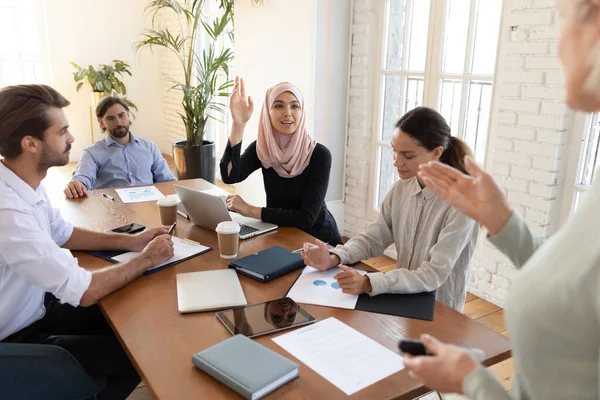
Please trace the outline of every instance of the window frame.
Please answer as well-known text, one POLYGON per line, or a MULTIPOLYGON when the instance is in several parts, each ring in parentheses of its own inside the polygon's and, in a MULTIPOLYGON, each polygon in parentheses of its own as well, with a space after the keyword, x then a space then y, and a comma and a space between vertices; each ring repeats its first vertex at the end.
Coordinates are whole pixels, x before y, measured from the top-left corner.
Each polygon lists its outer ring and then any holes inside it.
MULTIPOLYGON (((565 183, 562 192, 559 214, 559 227, 564 225, 572 213, 576 210, 575 203, 578 194, 588 192, 591 186, 585 185, 578 182, 579 177, 584 166, 584 162, 586 154, 586 147, 589 130, 596 114, 596 119, 600 124, 600 112, 596 113, 589 113, 575 112, 571 111, 573 119, 569 132, 569 137, 568 148, 566 152, 566 161, 564 179, 565 183)), ((600 162, 595 166, 600 168, 600 162)))
MULTIPOLYGON (((379 212, 377 205, 378 196, 380 185, 380 149, 391 148, 391 144, 380 141, 379 137, 383 128, 383 113, 386 76, 417 77, 423 77, 424 85, 422 105, 438 110, 441 104, 440 93, 443 80, 455 79, 462 83, 461 91, 460 114, 458 126, 458 137, 464 138, 469 95, 470 82, 483 82, 490 85, 493 99, 493 84, 495 72, 490 75, 466 73, 460 74, 442 72, 443 52, 445 41, 444 34, 446 22, 446 13, 450 3, 445 0, 430 0, 429 22, 424 72, 414 72, 404 68, 406 54, 402 54, 402 64, 401 69, 386 69, 386 57, 388 41, 388 28, 391 0, 381 2, 379 17, 377 64, 375 71, 375 80, 376 84, 373 111, 372 138, 370 159, 371 169, 369 179, 369 189, 367 215, 372 218, 376 217, 379 212)), ((467 31, 467 43, 463 71, 468 71, 472 65, 475 47, 475 34, 477 11, 483 0, 471 0, 470 4, 469 25, 467 31)), ((486 148, 490 127, 492 110, 490 106, 486 135, 486 148)), ((419 0, 406 0, 406 13, 409 13, 414 2, 419 0)), ((402 115, 404 108, 403 101, 398 104, 398 115, 402 115)), ((408 33, 413 18, 406 23, 404 30, 408 33)), ((408 35, 403 35, 404 49, 407 49, 408 35)), ((404 92, 404 81, 400 81, 400 97, 404 92)), ((398 181, 397 171, 393 171, 393 182, 398 181)))
MULTIPOLYGON (((211 110, 211 115, 218 119, 208 118, 208 128, 203 139, 213 141, 216 154, 222 154, 226 146, 229 136, 232 122, 230 112, 220 113, 215 110, 211 110)), ((204 11, 208 4, 203 5, 203 20, 210 24, 216 17, 221 17, 223 13, 219 6, 219 0, 210 0, 213 4, 209 5, 212 7, 208 12, 204 11)), ((209 39, 207 32, 202 28, 197 31, 196 46, 196 52, 201 55, 209 39)), ((234 43, 227 38, 227 33, 223 32, 218 41, 215 49, 220 52, 220 48, 230 44, 232 49, 234 49, 234 43)), ((233 71, 234 67, 235 59, 232 59, 229 64, 229 79, 235 75, 233 71)), ((219 179, 220 177, 220 171, 218 167, 219 160, 217 156, 216 162, 217 164, 216 172, 219 179)), ((225 108, 228 110, 229 106, 229 98, 223 100, 225 108)), ((226 76, 220 73, 219 85, 226 76)))

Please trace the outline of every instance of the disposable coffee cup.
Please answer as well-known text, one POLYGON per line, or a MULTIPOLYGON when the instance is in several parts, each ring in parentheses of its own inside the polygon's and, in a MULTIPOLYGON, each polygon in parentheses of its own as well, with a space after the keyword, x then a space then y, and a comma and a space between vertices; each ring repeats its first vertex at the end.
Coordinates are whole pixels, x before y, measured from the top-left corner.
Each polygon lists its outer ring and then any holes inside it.
POLYGON ((157 203, 159 210, 161 222, 162 225, 169 226, 176 222, 177 218, 177 207, 179 203, 176 199, 166 197, 158 200, 157 203))
POLYGON ((215 230, 217 233, 220 256, 224 259, 231 259, 236 258, 238 254, 239 238, 240 226, 237 222, 231 221, 226 221, 218 224, 215 230))

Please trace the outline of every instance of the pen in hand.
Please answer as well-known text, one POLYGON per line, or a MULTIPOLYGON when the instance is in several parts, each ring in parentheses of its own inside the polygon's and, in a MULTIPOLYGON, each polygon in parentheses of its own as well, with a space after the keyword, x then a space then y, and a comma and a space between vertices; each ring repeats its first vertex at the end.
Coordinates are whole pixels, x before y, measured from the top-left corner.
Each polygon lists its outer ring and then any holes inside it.
POLYGON ((105 193, 102 193, 102 196, 111 200, 114 201, 114 197, 109 195, 105 193))
MULTIPOLYGON (((305 249, 303 248, 299 248, 299 249, 294 250, 290 253, 300 253, 305 249)), ((316 245, 311 244, 309 248, 310 249, 314 249, 319 247, 316 245)), ((324 243, 325 247, 326 246, 330 243, 324 243)))
POLYGON ((177 223, 176 222, 172 224, 168 231, 168 234, 171 235, 172 235, 175 227, 177 223))

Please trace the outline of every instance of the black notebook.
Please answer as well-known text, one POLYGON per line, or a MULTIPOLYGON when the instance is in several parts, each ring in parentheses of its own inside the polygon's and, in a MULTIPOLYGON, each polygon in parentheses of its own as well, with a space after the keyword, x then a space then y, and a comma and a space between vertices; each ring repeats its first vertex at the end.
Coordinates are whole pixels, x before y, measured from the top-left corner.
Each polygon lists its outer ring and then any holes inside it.
POLYGON ((267 282, 273 279, 300 268, 304 267, 304 263, 299 253, 294 253, 290 250, 279 246, 274 246, 269 248, 245 257, 234 260, 229 265, 230 268, 234 268, 237 272, 262 282, 267 282))

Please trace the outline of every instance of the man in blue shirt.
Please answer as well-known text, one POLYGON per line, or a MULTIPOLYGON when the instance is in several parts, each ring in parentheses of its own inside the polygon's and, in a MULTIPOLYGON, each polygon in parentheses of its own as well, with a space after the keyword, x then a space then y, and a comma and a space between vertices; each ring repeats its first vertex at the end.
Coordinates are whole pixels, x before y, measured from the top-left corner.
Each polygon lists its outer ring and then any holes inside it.
POLYGON ((63 191, 68 198, 78 198, 86 195, 86 190, 99 189, 109 187, 123 187, 141 185, 147 185, 176 179, 156 145, 151 141, 132 135, 129 129, 131 123, 128 106, 123 100, 116 96, 105 96, 98 104, 96 108, 96 115, 103 132, 108 132, 107 136, 84 150, 71 181, 63 191))

